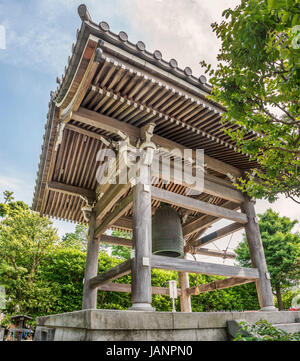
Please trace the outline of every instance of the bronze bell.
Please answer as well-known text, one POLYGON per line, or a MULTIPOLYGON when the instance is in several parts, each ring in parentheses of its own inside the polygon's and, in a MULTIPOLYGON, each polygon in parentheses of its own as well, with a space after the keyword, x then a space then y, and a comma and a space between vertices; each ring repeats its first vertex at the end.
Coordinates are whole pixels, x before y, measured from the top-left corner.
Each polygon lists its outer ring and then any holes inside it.
POLYGON ((171 257, 180 257, 184 255, 184 246, 182 229, 180 217, 179 216, 175 209, 168 205, 163 203, 152 218, 152 253, 157 255, 171 257))

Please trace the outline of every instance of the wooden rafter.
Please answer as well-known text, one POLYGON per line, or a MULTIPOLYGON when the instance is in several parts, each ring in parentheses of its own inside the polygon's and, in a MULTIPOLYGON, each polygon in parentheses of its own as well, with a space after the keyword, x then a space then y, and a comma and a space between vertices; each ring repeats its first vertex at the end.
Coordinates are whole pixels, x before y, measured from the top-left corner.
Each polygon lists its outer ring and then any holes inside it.
MULTIPOLYGON (((103 115, 87 109, 80 107, 77 111, 72 114, 72 119, 80 122, 109 132, 118 135, 120 131, 124 132, 131 140, 133 144, 139 139, 140 135, 140 129, 137 127, 127 123, 123 122, 111 117, 103 115)), ((222 174, 231 174, 234 176, 241 176, 241 171, 235 167, 206 155, 204 155, 204 161, 207 167, 222 174)), ((187 148, 177 143, 162 137, 154 134, 151 140, 160 147, 164 148, 169 150, 178 149, 183 152, 187 148)))
POLYGON ((66 194, 78 196, 81 196, 90 200, 95 200, 96 196, 95 192, 91 190, 80 187, 75 186, 58 182, 52 181, 47 184, 47 188, 50 190, 63 193, 66 194))

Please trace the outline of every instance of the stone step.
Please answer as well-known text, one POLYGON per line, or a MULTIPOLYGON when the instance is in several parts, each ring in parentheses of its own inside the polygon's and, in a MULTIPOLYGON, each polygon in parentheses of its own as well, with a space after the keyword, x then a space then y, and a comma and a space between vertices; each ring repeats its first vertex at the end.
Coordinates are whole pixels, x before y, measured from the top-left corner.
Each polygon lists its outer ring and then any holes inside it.
POLYGON ((291 333, 300 332, 300 323, 283 323, 281 324, 273 324, 273 326, 279 329, 281 329, 289 333, 291 333))

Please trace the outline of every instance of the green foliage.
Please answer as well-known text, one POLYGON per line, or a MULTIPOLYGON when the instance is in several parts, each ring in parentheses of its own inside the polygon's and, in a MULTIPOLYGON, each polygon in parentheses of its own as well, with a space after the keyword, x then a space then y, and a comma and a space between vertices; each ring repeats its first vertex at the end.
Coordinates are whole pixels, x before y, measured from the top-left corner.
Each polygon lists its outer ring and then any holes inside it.
POLYGON ((264 320, 258 320, 255 324, 251 325, 243 321, 239 323, 240 329, 233 341, 300 341, 300 332, 290 334, 285 331, 275 327, 271 324, 264 320))
POLYGON ((12 202, 14 198, 13 196, 13 192, 11 192, 7 190, 6 189, 3 193, 4 200, 4 204, 10 203, 12 202))
MULTIPOLYGON (((287 310, 293 307, 292 300, 298 295, 300 295, 300 290, 286 289, 282 295, 282 301, 283 309, 287 310)), ((297 307, 295 308, 300 308, 300 303, 298 305, 294 305, 297 307)), ((275 302, 275 307, 278 307, 278 303, 276 304, 275 302)))
MULTIPOLYGON (((131 252, 130 248, 124 246, 114 245, 112 247, 112 256, 115 256, 122 259, 129 259, 130 257, 130 252, 131 252)), ((128 239, 132 239, 132 234, 128 232, 124 231, 120 231, 114 230, 112 232, 112 236, 124 238, 128 239)))
POLYGON ((50 220, 45 217, 41 217, 36 213, 30 211, 29 207, 22 202, 11 202, 4 204, 0 204, 3 217, 0 223, 0 273, 1 285, 5 287, 7 298, 10 300, 6 303, 7 311, 11 313, 18 311, 25 313, 34 313, 38 310, 43 313, 47 313, 55 294, 55 290, 52 285, 42 282, 39 276, 39 266, 53 245, 58 242, 58 238, 50 220))
POLYGON ((211 98, 226 107, 227 111, 223 115, 221 123, 228 122, 224 130, 237 144, 240 151, 249 155, 251 159, 259 162, 259 167, 247 173, 244 181, 240 178, 238 187, 242 190, 257 198, 265 197, 273 202, 280 192, 293 199, 300 196, 300 104, 299 100, 300 88, 300 48, 299 44, 300 36, 300 27, 294 27, 300 23, 300 0, 242 0, 240 5, 233 10, 229 8, 222 13, 224 20, 219 24, 215 23, 211 26, 222 44, 218 57, 219 63, 217 69, 213 70, 203 60, 202 64, 211 77, 210 81, 213 86, 211 98), (248 135, 254 131, 258 136, 251 140, 248 135))
MULTIPOLYGON (((296 285, 300 278, 300 235, 297 233, 292 233, 291 230, 298 221, 292 221, 287 217, 280 217, 278 213, 277 213, 269 209, 263 214, 258 215, 259 219, 259 226, 267 264, 271 277, 271 283, 273 290, 276 294, 279 308, 283 308, 281 297, 281 289, 296 285)), ((239 264, 244 267, 251 267, 250 255, 246 239, 244 235, 244 239, 235 250, 239 264)))
POLYGON ((83 281, 86 256, 80 249, 69 247, 61 247, 57 246, 52 248, 40 266, 40 277, 42 281, 55 287, 55 299, 52 301, 50 309, 48 313, 55 313, 70 312, 80 310, 82 305, 82 297, 83 281))
POLYGON ((8 215, 14 210, 21 210, 21 209, 25 210, 29 210, 29 208, 27 204, 26 204, 22 201, 15 201, 17 202, 12 201, 8 203, 0 203, 0 218, 3 218, 8 215))
POLYGON ((85 252, 87 248, 88 236, 88 229, 87 225, 81 224, 77 224, 73 233, 66 233, 62 238, 62 246, 65 247, 70 247, 78 249, 84 252, 85 252))
MULTIPOLYGON (((258 310, 259 306, 255 285, 256 284, 247 284, 232 288, 203 293, 196 296, 192 296, 192 310, 195 312, 223 311, 221 310, 230 311, 258 310)), ((198 275, 198 279, 196 274, 190 274, 190 286, 193 287, 198 284, 200 285, 222 279, 222 277, 214 276, 198 275)))

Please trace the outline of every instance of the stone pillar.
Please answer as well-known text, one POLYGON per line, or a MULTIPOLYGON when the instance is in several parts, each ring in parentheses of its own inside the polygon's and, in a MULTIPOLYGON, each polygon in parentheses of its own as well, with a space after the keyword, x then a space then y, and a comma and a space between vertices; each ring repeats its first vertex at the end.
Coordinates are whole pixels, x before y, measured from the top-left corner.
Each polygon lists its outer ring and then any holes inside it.
POLYGON ((97 309, 97 288, 91 289, 88 282, 88 280, 98 275, 98 264, 99 244, 99 240, 94 238, 94 234, 96 226, 96 218, 95 213, 91 211, 89 214, 89 221, 88 240, 86 262, 84 281, 83 294, 82 309, 97 309))
POLYGON ((274 307, 274 303, 273 296, 271 286, 270 279, 265 258, 263 246, 261 238, 258 224, 258 220, 256 216, 254 205, 247 195, 245 195, 243 204, 241 206, 241 210, 246 214, 248 218, 248 222, 245 226, 245 230, 250 254, 252 265, 253 267, 258 269, 259 274, 259 278, 256 282, 256 286, 258 295, 259 303, 262 311, 274 311, 278 310, 274 307))
POLYGON ((136 184, 133 189, 133 252, 132 275, 132 284, 131 289, 132 305, 131 310, 154 311, 151 305, 152 299, 151 270, 152 238, 152 223, 151 200, 150 173, 150 166, 146 164, 142 163, 139 168, 139 174, 137 178, 136 184))

